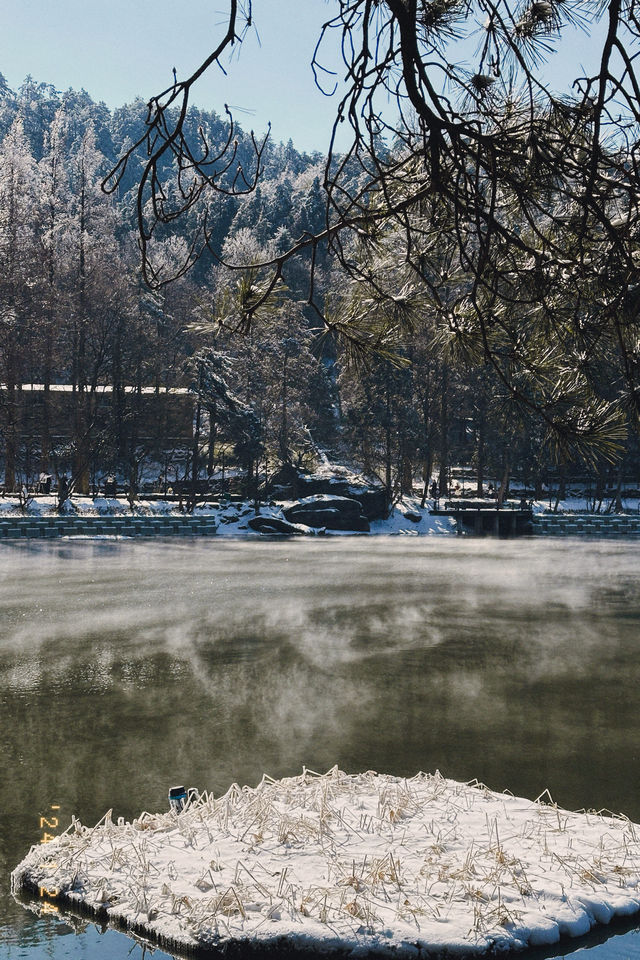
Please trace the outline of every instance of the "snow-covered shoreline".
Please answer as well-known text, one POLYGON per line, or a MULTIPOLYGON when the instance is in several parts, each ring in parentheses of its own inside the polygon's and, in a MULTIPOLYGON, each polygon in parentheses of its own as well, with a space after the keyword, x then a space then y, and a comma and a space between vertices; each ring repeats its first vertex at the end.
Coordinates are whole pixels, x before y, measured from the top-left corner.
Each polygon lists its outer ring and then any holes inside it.
POLYGON ((335 768, 322 776, 306 770, 299 776, 275 781, 265 776, 256 788, 232 786, 225 795, 194 798, 182 812, 143 813, 131 823, 112 823, 110 810, 93 829, 74 822, 66 833, 47 844, 35 846, 12 874, 12 891, 49 894, 61 905, 77 906, 143 935, 161 946, 177 946, 196 953, 228 944, 267 947, 276 943, 326 953, 345 950, 402 956, 479 956, 520 950, 586 934, 593 927, 640 911, 640 827, 622 816, 592 812, 572 813, 558 808, 546 794, 534 801, 492 792, 480 783, 463 784, 423 772, 408 780, 369 772, 350 776, 335 768))
MULTIPOLYGON (((168 536, 194 533, 236 538, 282 535, 331 536, 375 535, 390 536, 448 536, 475 533, 473 524, 462 527, 453 515, 443 515, 434 510, 439 504, 430 499, 422 506, 420 497, 407 497, 393 505, 387 518, 365 521, 364 529, 328 529, 319 525, 306 526, 304 521, 286 519, 292 510, 310 505, 318 509, 318 517, 325 508, 355 501, 338 496, 316 495, 296 501, 273 501, 259 504, 260 530, 256 529, 256 511, 253 502, 226 499, 210 500, 196 505, 192 512, 186 512, 180 501, 139 498, 131 507, 125 498, 76 497, 66 502, 60 514, 56 510, 56 496, 34 496, 23 509, 15 497, 0 498, 0 538, 64 536, 69 537, 125 539, 134 536, 168 536), (269 519, 276 522, 270 528, 269 519)), ((546 503, 532 502, 533 527, 520 533, 601 536, 640 533, 640 501, 627 500, 625 514, 588 512, 583 500, 573 498, 560 503, 558 511, 550 511, 546 503)), ((500 512, 507 533, 512 532, 508 520, 511 511, 518 508, 518 500, 509 502, 500 512)), ((486 500, 477 503, 487 516, 498 513, 486 500)), ((473 517, 473 497, 463 501, 473 517)), ((493 521, 487 521, 484 533, 493 531, 493 521)))
MULTIPOLYGON (((87 519, 117 517, 124 518, 174 518, 178 520, 186 516, 211 518, 215 521, 218 535, 235 537, 260 535, 251 530, 247 521, 255 515, 254 505, 248 502, 214 501, 197 505, 191 514, 184 514, 176 501, 153 500, 149 501, 142 498, 136 501, 132 510, 125 499, 98 497, 75 497, 67 502, 62 516, 87 519)), ((416 498, 394 506, 388 519, 371 521, 369 534, 424 535, 456 535, 456 526, 454 518, 431 515, 428 506, 420 509, 420 499, 416 498)), ((20 509, 17 498, 0 498, 0 521, 11 519, 20 522, 29 518, 54 518, 56 514, 56 498, 52 496, 39 496, 32 499, 24 511, 20 509)), ((285 502, 260 504, 259 512, 262 517, 284 518, 282 511, 292 504, 285 502)), ((345 531, 323 531, 323 534, 345 535, 345 531)), ((310 535, 317 533, 312 527, 305 531, 310 535)))

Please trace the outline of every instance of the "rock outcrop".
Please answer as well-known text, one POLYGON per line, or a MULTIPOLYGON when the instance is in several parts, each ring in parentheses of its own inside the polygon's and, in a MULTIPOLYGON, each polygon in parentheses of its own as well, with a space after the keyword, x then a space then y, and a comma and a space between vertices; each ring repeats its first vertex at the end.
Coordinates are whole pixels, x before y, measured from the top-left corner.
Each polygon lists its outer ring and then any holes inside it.
POLYGON ((334 498, 338 497, 357 500, 361 507, 361 514, 370 520, 387 518, 387 503, 385 490, 378 482, 366 480, 357 474, 345 470, 343 475, 303 474, 290 465, 283 468, 272 477, 272 490, 277 499, 306 497, 322 495, 334 498))
POLYGON ((283 510, 286 520, 292 523, 301 524, 315 528, 324 528, 328 530, 365 532, 369 532, 369 521, 363 510, 361 503, 356 499, 340 496, 318 495, 305 498, 283 510))
POLYGON ((271 516, 254 516, 247 521, 249 528, 257 532, 274 535, 304 535, 310 532, 299 525, 271 516))

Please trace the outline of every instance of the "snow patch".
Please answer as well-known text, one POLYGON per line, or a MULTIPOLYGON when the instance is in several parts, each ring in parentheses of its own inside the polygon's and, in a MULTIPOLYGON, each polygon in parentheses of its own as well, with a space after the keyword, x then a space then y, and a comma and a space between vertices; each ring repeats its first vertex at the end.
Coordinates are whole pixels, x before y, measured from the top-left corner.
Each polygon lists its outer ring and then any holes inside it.
POLYGON ((636 913, 640 908, 640 827, 623 817, 564 811, 552 803, 496 793, 477 783, 464 784, 423 772, 408 780, 371 772, 350 776, 335 768, 322 776, 306 770, 300 776, 276 781, 266 776, 256 788, 232 786, 223 797, 194 797, 181 812, 143 813, 131 823, 112 823, 110 812, 91 830, 75 821, 66 833, 46 845, 36 845, 12 874, 12 891, 45 892, 63 906, 81 905, 162 943, 179 944, 191 949, 234 942, 266 945, 278 939, 328 952, 339 947, 359 952, 376 950, 399 956, 414 956, 418 950, 447 952, 447 956, 478 956, 556 942, 562 936, 577 937, 616 914, 636 913))

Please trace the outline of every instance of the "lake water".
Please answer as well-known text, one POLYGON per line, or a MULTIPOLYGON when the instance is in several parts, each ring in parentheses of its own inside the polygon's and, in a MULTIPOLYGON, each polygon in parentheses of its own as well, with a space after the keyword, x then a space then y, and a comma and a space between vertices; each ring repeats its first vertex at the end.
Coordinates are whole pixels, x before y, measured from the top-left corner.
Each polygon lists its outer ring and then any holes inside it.
MULTIPOLYGON (((332 767, 410 775, 422 769, 466 781, 475 777, 495 789, 535 798, 547 787, 558 804, 572 809, 605 807, 640 821, 640 574, 638 544, 621 541, 450 539, 397 537, 275 542, 233 540, 3 543, 0 552, 0 960, 87 957, 108 960, 141 957, 142 949, 120 933, 101 934, 92 924, 79 931, 53 917, 38 918, 9 895, 9 871, 42 836, 40 816, 57 816, 62 829, 74 814, 89 825, 113 807, 114 817, 166 809, 168 788, 178 782, 221 793, 233 782, 256 784, 265 771, 276 777, 332 767)), ((640 932, 631 931, 583 951, 590 960, 640 959, 640 932)))

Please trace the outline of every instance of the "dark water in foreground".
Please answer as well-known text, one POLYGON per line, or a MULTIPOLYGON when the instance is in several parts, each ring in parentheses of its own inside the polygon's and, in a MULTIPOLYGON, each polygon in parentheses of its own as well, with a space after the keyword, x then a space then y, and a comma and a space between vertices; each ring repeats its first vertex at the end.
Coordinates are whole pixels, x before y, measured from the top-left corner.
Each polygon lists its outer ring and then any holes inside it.
MULTIPOLYGON (((91 925, 79 935, 54 918, 39 919, 9 897, 9 871, 42 835, 40 818, 57 805, 62 828, 73 814, 91 824, 112 806, 114 817, 165 808, 168 787, 180 782, 223 793, 234 780, 255 785, 265 771, 276 777, 339 764, 346 771, 370 769, 402 775, 434 769, 461 781, 476 777, 496 789, 536 798, 545 788, 566 808, 608 808, 640 820, 640 549, 635 542, 384 538, 352 538, 309 542, 165 541, 0 544, 0 958, 121 960, 142 955, 141 947, 113 932, 102 935, 91 925)), ((640 959, 640 933, 630 932, 573 955, 594 960, 640 959)))

